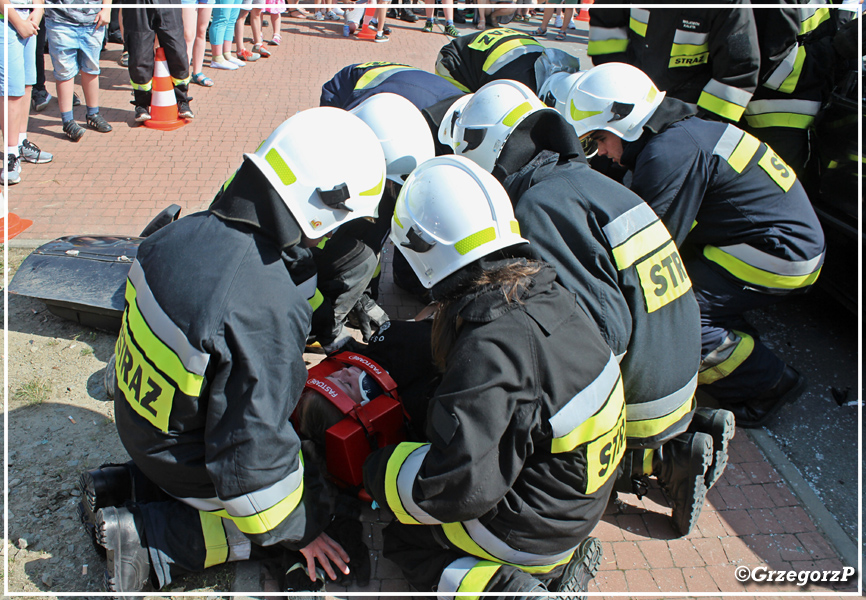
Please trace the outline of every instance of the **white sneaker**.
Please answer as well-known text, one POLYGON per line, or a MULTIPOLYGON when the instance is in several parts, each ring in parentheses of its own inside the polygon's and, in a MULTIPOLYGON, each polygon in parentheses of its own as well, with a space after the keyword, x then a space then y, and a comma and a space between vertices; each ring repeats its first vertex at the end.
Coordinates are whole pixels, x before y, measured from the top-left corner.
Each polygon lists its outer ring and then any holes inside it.
POLYGON ((321 11, 317 11, 315 14, 315 20, 319 21, 323 21, 325 20, 325 16, 324 15, 321 11))
POLYGON ((227 62, 229 62, 237 66, 238 67, 242 67, 246 66, 245 62, 234 56, 226 56, 224 55, 227 62))
POLYGON ((560 15, 556 15, 554 26, 556 28, 561 28, 563 23, 563 18, 561 14, 560 15))
POLYGON ((226 60, 221 61, 211 60, 210 65, 211 68, 225 70, 236 70, 240 67, 233 62, 226 60))
POLYGON ((575 24, 574 20, 571 20, 568 25, 568 29, 576 30, 577 29, 576 22, 575 24))
POLYGON ((327 20, 339 20, 341 17, 333 10, 329 10, 325 15, 327 20))

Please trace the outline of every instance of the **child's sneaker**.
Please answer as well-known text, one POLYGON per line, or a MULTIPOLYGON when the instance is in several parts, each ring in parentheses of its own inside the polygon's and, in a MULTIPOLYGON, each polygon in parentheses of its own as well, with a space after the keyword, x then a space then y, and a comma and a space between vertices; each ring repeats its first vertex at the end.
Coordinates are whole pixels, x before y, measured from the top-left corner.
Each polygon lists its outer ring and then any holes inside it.
POLYGON ((424 32, 432 32, 433 30, 433 22, 428 20, 429 21, 426 21, 424 26, 422 30, 424 32))
POLYGON ((252 52, 244 48, 237 53, 237 58, 242 61, 251 62, 257 61, 262 55, 257 52, 252 52))
POLYGON ((43 111, 48 105, 52 97, 46 90, 33 90, 31 98, 31 106, 34 111, 39 112, 43 111))
POLYGON ((460 35, 459 31, 456 28, 453 24, 450 24, 445 26, 445 34, 451 37, 459 37, 460 35))
POLYGON ((187 101, 179 101, 178 104, 178 114, 179 118, 192 119, 194 118, 194 114, 191 110, 187 101))
POLYGON ((148 109, 140 106, 135 106, 135 121, 141 123, 142 123, 151 119, 151 116, 148 109))
POLYGON ((384 42, 388 42, 389 38, 383 33, 377 33, 374 39, 375 42, 379 43, 384 42))
POLYGON ((13 154, 7 154, 7 162, 6 169, 3 170, 2 174, 2 178, 4 182, 10 185, 16 184, 20 182, 20 162, 19 157, 13 154))
POLYGON ((70 140, 74 142, 78 142, 84 135, 85 131, 76 121, 71 120, 63 124, 63 131, 70 140))
POLYGON ((98 132, 103 133, 111 132, 113 128, 99 113, 94 114, 86 116, 86 121, 87 125, 98 132))
POLYGON ((270 57, 271 55, 270 51, 261 44, 256 44, 253 46, 252 53, 254 54, 258 53, 261 57, 266 58, 270 57))
POLYGON ((561 28, 563 23, 563 18, 561 14, 556 16, 555 21, 554 27, 559 28, 561 28))
POLYGON ((38 164, 42 164, 50 162, 53 160, 53 155, 47 152, 42 151, 36 144, 32 143, 29 139, 25 139, 23 143, 18 147, 20 159, 30 163, 38 164))
POLYGON ((321 11, 317 11, 315 14, 315 20, 319 21, 323 21, 325 20, 325 16, 324 15, 321 11))
POLYGON ((325 14, 325 18, 328 20, 339 20, 341 17, 341 15, 338 15, 335 10, 330 10, 325 14))

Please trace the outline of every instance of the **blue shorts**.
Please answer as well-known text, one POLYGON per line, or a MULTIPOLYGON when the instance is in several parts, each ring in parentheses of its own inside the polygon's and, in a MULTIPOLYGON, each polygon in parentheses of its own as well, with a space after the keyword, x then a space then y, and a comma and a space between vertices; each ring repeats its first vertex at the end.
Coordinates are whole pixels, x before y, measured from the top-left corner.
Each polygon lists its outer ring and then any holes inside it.
POLYGON ((54 68, 54 76, 56 81, 66 81, 72 79, 80 72, 91 75, 96 75, 100 74, 99 59, 105 32, 105 26, 96 29, 89 25, 80 26, 61 23, 53 21, 46 21, 46 40, 54 68))
MULTIPOLYGON (((35 55, 36 45, 36 36, 21 38, 13 26, 6 24, 5 19, 0 19, 0 94, 8 93, 8 97, 20 97, 25 95, 25 86, 32 86, 36 81, 35 55), (7 26, 9 31, 8 42, 8 65, 4 63, 3 52, 3 47, 7 45, 6 34, 7 26), (8 92, 6 92, 6 81, 8 73, 8 92)), ((29 9, 25 12, 19 10, 19 14, 26 18, 29 14, 29 9)))

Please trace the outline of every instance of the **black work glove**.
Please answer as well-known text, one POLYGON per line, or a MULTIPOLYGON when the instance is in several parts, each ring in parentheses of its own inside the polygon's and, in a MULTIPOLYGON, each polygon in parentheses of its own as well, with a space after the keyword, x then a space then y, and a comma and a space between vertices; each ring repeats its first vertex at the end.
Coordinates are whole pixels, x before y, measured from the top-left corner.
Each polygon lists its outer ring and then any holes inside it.
POLYGON ((336 582, 343 586, 350 586, 353 579, 359 586, 364 587, 369 583, 371 575, 370 551, 364 541, 363 525, 360 519, 361 505, 360 501, 341 493, 337 499, 335 509, 335 517, 325 531, 329 536, 340 544, 350 557, 349 567, 351 572, 347 575, 339 573, 340 577, 336 582))

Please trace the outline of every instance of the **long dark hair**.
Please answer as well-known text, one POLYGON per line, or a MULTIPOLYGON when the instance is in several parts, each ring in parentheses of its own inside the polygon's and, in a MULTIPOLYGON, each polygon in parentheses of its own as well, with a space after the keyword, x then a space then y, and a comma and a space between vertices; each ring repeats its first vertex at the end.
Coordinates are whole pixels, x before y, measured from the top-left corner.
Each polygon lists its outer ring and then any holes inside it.
POLYGON ((522 303, 521 297, 534 277, 544 266, 541 262, 523 258, 513 258, 503 264, 499 262, 493 268, 485 268, 477 263, 464 268, 455 275, 459 276, 463 275, 464 282, 452 292, 439 301, 439 307, 434 318, 432 330, 432 352, 434 361, 438 369, 444 373, 446 367, 446 359, 458 336, 464 320, 459 316, 459 309, 462 305, 459 300, 467 296, 474 295, 486 290, 499 289, 508 303, 522 303))

